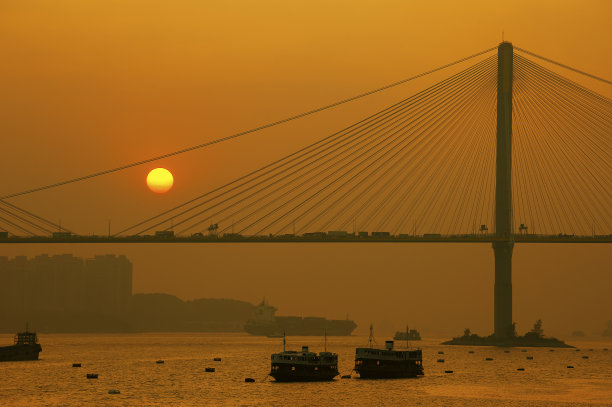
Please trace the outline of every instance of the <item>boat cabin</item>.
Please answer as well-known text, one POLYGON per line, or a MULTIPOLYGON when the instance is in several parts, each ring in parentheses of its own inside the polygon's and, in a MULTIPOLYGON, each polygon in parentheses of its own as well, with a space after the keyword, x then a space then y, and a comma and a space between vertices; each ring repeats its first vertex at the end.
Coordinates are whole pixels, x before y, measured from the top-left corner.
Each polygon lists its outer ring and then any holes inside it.
POLYGON ((32 345, 37 343, 37 334, 33 332, 31 332, 25 331, 27 332, 17 333, 14 338, 14 344, 17 345, 32 345))

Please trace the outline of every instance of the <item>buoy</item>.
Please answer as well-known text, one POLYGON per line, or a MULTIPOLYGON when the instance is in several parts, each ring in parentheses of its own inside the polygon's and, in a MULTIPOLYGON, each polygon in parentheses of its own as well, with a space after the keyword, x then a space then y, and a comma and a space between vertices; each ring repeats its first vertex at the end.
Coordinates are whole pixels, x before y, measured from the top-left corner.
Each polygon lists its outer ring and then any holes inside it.
POLYGON ((349 374, 348 375, 344 375, 340 377, 343 379, 351 379, 351 375, 349 374))
POLYGON ((73 362, 72 367, 81 367, 81 363, 74 363, 73 362))
POLYGON ((87 379, 96 379, 98 378, 98 374, 94 373, 89 373, 87 374, 86 375, 87 379))
POLYGON ((442 351, 438 351, 438 354, 444 354, 444 352, 442 351))
POLYGON ((523 371, 526 369, 522 368, 517 368, 517 371, 523 371))
POLYGON ((156 363, 159 364, 163 364, 164 362, 164 360, 157 360, 156 363))
POLYGON ((445 370, 445 373, 453 373, 453 370, 445 370))
POLYGON ((245 378, 245 380, 243 381, 250 383, 255 382, 255 379, 251 378, 245 378))
POLYGON ((215 368, 213 368, 207 367, 206 369, 205 367, 205 372, 215 372, 215 368))
POLYGON ((219 357, 216 357, 212 360, 216 361, 220 361, 223 360, 219 357))
POLYGON ((568 365, 567 367, 568 369, 572 369, 575 367, 571 365, 568 365))
POLYGON ((438 359, 437 362, 440 363, 444 363, 444 359, 438 359))
POLYGON ((533 360, 533 356, 527 356, 526 359, 529 360, 533 360))
POLYGON ((108 394, 120 394, 120 392, 121 391, 112 389, 108 391, 108 394))

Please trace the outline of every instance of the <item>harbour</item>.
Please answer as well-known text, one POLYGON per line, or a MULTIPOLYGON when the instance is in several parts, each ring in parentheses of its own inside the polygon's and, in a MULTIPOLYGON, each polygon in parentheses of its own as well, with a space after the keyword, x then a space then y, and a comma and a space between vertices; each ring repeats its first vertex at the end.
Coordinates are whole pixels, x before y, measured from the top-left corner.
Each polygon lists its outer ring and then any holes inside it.
MULTIPOLYGON (((551 352, 546 348, 513 348, 507 353, 501 348, 439 345, 445 338, 424 337, 417 345, 423 352, 424 376, 416 378, 367 380, 337 378, 329 382, 277 383, 270 376, 270 355, 282 349, 282 339, 252 336, 245 333, 38 334, 44 349, 38 361, 0 363, 0 385, 3 405, 16 407, 36 405, 57 406, 110 405, 148 406, 197 405, 251 406, 276 405, 382 405, 483 406, 498 405, 527 406, 606 405, 612 398, 612 351, 602 350, 612 348, 612 341, 601 337, 588 337, 570 341, 579 349, 561 349, 551 352), (84 373, 97 373, 97 380, 87 380, 84 373), (444 363, 436 363, 440 351, 444 351, 444 363), (82 363, 82 368, 71 368, 74 362, 82 363), (215 367, 215 372, 205 372, 206 367, 215 367), (109 394, 109 390, 118 390, 120 394, 109 394), (245 378, 252 378, 255 382, 245 382, 245 378)), ((355 348, 365 346, 368 341, 367 335, 344 337, 327 337, 327 350, 338 354, 338 369, 341 376, 350 373, 354 366, 355 348)), ((308 345, 310 350, 318 353, 324 350, 324 337, 287 337, 287 349, 299 350, 302 345, 308 345)), ((12 335, 0 334, 0 343, 10 343, 12 335)), ((380 332, 376 337, 382 344, 387 336, 380 332)))

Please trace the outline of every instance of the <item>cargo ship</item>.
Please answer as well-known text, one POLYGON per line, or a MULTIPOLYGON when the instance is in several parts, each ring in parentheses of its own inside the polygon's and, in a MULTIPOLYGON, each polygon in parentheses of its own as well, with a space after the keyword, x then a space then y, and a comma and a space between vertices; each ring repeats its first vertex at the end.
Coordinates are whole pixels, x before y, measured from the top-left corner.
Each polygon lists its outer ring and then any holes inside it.
POLYGON ((354 321, 348 319, 344 320, 331 320, 321 317, 276 316, 275 317, 276 308, 268 304, 265 299, 255 308, 251 318, 245 323, 244 330, 251 335, 274 337, 279 337, 285 334, 289 336, 320 336, 325 333, 329 336, 349 336, 357 326, 354 321))
POLYGON ((38 343, 37 334, 34 332, 29 332, 26 327, 26 332, 17 333, 14 338, 14 345, 0 347, 0 362, 5 361, 24 361, 37 360, 42 349, 41 345, 38 343))
POLYGON ((335 353, 327 352, 325 347, 325 351, 318 354, 309 351, 308 346, 302 346, 301 352, 285 350, 286 339, 283 337, 283 352, 277 353, 271 355, 271 368, 270 375, 278 382, 330 381, 334 379, 339 374, 338 369, 338 355, 335 353))
POLYGON ((361 379, 398 378, 404 378, 415 377, 424 375, 422 360, 422 352, 420 349, 410 350, 398 350, 394 349, 394 341, 385 341, 385 349, 378 349, 374 347, 374 341, 372 333, 372 327, 370 327, 370 337, 368 347, 362 348, 356 348, 355 361, 355 370, 359 375, 361 379))

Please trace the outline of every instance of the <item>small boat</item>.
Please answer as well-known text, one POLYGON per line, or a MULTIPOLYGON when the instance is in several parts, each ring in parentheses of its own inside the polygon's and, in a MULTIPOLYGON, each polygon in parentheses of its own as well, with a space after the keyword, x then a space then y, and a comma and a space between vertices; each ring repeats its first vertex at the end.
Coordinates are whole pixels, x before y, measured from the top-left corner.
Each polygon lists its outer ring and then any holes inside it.
POLYGON ((325 351, 317 353, 309 351, 308 346, 302 346, 302 351, 286 351, 286 338, 283 339, 283 352, 271 354, 271 368, 270 375, 278 382, 332 381, 339 374, 338 369, 338 356, 337 354, 326 351, 326 334, 325 336, 325 351))
POLYGON ((156 363, 159 364, 164 364, 165 363, 164 360, 157 360, 156 363))
POLYGON ((416 341, 420 341, 421 339, 420 333, 415 329, 411 329, 410 330, 408 326, 406 326, 406 330, 402 332, 403 331, 397 331, 394 336, 393 339, 397 341, 403 341, 407 340, 416 341))
POLYGON ((205 367, 205 372, 215 372, 215 368, 207 367, 206 369, 205 367))
POLYGON ((98 378, 98 374, 94 373, 88 373, 87 375, 86 373, 86 378, 89 379, 96 379, 98 378))
POLYGON ((81 363, 74 363, 73 362, 72 367, 81 367, 81 363))
POLYGON ((378 349, 374 348, 373 328, 371 324, 370 329, 369 347, 363 348, 356 348, 355 363, 355 371, 359 374, 361 379, 392 378, 401 378, 422 376, 424 374, 422 362, 422 352, 420 349, 412 350, 394 350, 394 341, 385 341, 385 349, 378 349))
POLYGON ((5 361, 23 361, 38 360, 42 348, 38 341, 36 332, 29 332, 26 324, 26 328, 25 332, 17 333, 14 337, 14 345, 0 347, 0 362, 5 361))
POLYGON ((215 361, 220 361, 223 360, 219 357, 216 357, 212 360, 215 361))
POLYGON ((252 383, 255 382, 255 379, 246 377, 244 381, 248 383, 252 383))

